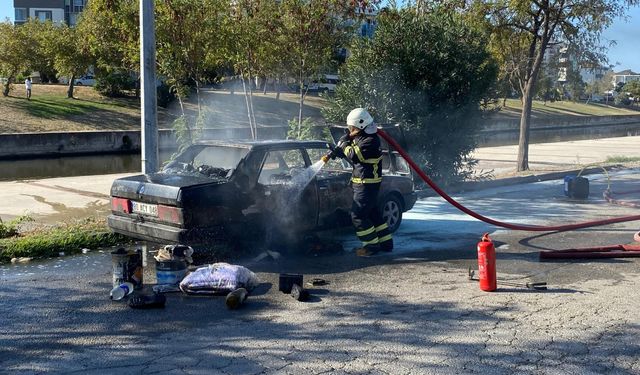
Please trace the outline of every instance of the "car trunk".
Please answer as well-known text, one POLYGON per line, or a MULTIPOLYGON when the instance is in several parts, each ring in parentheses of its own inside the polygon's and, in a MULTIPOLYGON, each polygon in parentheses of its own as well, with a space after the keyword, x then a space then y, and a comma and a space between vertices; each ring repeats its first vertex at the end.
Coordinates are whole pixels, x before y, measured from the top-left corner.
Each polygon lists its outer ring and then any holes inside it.
POLYGON ((209 215, 223 217, 226 210, 223 206, 228 207, 229 200, 235 200, 237 195, 228 185, 228 180, 223 178, 214 179, 210 178, 190 175, 176 175, 160 173, 145 175, 140 175, 123 178, 114 181, 111 189, 112 203, 112 212, 117 215, 133 217, 140 221, 146 221, 162 223, 183 227, 198 225, 209 215), (197 206, 199 208, 197 217, 191 214, 192 208, 197 206))

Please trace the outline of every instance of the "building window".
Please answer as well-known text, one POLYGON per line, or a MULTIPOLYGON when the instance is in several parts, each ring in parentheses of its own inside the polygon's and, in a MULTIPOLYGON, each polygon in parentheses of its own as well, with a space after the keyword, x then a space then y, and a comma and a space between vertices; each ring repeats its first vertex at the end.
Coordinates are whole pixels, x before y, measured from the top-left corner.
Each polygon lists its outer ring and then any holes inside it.
POLYGON ((52 11, 46 11, 36 10, 35 13, 35 18, 40 19, 38 20, 42 21, 52 20, 52 11))
POLYGON ((18 22, 23 22, 27 21, 27 9, 25 8, 15 8, 15 21, 18 22))

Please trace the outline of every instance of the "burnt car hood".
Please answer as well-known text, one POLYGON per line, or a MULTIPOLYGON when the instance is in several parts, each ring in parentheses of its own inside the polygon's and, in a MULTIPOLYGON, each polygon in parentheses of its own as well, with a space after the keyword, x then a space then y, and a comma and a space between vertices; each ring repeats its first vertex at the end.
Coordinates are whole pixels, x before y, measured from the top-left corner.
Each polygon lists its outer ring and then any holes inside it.
POLYGON ((227 185, 228 180, 223 178, 215 179, 190 175, 180 175, 161 173, 156 173, 152 174, 139 175, 121 178, 114 181, 111 188, 111 196, 133 199, 144 202, 174 205, 180 206, 184 200, 185 190, 193 190, 203 186, 218 185, 227 185))

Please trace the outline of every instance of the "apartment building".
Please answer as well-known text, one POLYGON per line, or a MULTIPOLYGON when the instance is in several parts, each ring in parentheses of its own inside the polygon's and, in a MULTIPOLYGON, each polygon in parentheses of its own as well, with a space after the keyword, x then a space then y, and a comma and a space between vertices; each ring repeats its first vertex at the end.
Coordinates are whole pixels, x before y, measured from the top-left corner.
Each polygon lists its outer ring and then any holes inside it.
POLYGON ((614 87, 619 84, 625 84, 628 82, 636 80, 640 80, 640 74, 634 72, 628 69, 623 71, 615 73, 613 76, 612 81, 614 87))
POLYGON ((50 20, 55 23, 60 23, 64 22, 72 27, 77 24, 79 14, 84 10, 88 0, 14 0, 15 18, 15 24, 19 25, 25 23, 29 18, 38 19, 42 21, 50 20))

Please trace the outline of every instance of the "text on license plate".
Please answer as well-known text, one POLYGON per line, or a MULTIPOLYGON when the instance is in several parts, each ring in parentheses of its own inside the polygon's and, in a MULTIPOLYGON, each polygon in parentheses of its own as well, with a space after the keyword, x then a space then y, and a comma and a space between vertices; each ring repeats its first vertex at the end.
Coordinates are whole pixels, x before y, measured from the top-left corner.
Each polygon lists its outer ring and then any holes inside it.
POLYGON ((132 210, 134 213, 138 213, 153 216, 158 216, 158 210, 157 205, 153 204, 149 204, 138 202, 132 201, 132 210))

